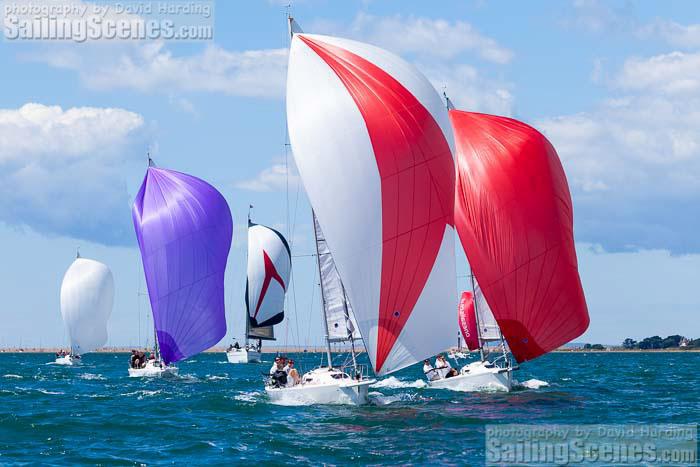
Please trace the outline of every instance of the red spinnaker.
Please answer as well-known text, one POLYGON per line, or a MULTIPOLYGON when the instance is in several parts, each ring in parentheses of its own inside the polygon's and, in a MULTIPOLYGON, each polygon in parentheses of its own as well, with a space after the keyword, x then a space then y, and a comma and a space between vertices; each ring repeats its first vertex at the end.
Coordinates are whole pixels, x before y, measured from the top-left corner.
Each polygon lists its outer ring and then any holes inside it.
POLYGON ((473 293, 469 291, 463 291, 458 308, 458 320, 460 329, 465 341, 465 344, 469 350, 477 350, 480 346, 476 319, 473 293))
POLYGON ((565 174, 555 149, 541 133, 524 123, 505 117, 451 110, 449 114, 455 136, 457 177, 456 184, 455 225, 473 271, 516 360, 520 362, 530 360, 557 348, 582 334, 588 328, 589 316, 578 272, 573 233, 573 214, 571 198, 565 174))

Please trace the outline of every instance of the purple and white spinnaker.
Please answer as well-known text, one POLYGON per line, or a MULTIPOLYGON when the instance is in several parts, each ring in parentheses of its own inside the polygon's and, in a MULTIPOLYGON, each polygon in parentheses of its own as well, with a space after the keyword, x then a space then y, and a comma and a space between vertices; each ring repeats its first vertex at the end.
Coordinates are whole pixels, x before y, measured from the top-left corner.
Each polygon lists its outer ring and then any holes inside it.
POLYGON ((134 203, 132 211, 135 229, 141 252, 156 333, 162 359, 167 364, 181 360, 205 350, 219 342, 226 333, 224 294, 224 275, 232 238, 232 219, 229 207, 223 196, 213 187, 201 179, 175 171, 149 166, 145 177, 134 203))

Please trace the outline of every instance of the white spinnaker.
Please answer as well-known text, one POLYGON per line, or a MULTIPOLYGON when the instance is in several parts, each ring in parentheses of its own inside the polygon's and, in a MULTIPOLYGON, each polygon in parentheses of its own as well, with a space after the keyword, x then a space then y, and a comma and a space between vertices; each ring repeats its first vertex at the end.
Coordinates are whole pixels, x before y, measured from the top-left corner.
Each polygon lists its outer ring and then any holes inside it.
POLYGON ((114 295, 114 283, 112 273, 106 265, 97 261, 79 257, 69 267, 64 276, 60 292, 60 304, 62 316, 69 333, 72 352, 78 355, 96 350, 104 345, 107 340, 107 323, 112 311, 114 295))
POLYGON ((298 169, 353 308, 355 317, 375 370, 380 375, 391 373, 444 350, 453 337, 454 311, 457 302, 454 255, 454 228, 447 226, 435 263, 409 318, 381 368, 377 370, 377 344, 382 258, 382 221, 381 182, 373 149, 364 118, 346 87, 330 67, 299 38, 303 36, 343 48, 369 61, 393 77, 425 107, 439 126, 451 150, 453 142, 446 109, 435 89, 417 69, 397 56, 374 46, 353 41, 326 36, 295 34, 291 44, 287 86, 287 109, 290 140, 298 169))
POLYGON ((251 321, 259 326, 279 323, 283 317, 285 293, 288 286, 291 269, 291 258, 289 248, 283 236, 275 230, 265 226, 250 223, 248 231, 247 298, 248 310, 251 321))
POLYGON ((474 281, 474 286, 475 306, 479 327, 479 336, 482 341, 497 341, 501 340, 501 333, 497 322, 475 278, 474 281))
POLYGON ((357 339, 361 338, 355 318, 344 288, 321 228, 315 215, 313 215, 320 273, 325 318, 328 325, 328 338, 333 339, 357 339))

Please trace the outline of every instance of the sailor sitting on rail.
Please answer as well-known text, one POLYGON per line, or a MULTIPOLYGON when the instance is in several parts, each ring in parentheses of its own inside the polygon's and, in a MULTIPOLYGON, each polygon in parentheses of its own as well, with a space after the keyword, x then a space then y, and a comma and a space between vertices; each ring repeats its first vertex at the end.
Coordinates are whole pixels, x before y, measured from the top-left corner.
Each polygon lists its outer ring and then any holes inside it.
POLYGON ((285 363, 285 359, 282 357, 277 357, 273 366, 270 371, 270 385, 277 388, 286 387, 288 382, 288 373, 286 369, 285 363))
POLYGON ((442 379, 439 373, 430 363, 428 359, 423 360, 423 364, 424 362, 423 371, 429 381, 433 381, 438 379, 442 379))
POLYGON ((454 376, 458 374, 456 370, 452 368, 449 362, 445 359, 444 355, 441 354, 436 358, 435 367, 440 376, 440 379, 447 378, 454 376))

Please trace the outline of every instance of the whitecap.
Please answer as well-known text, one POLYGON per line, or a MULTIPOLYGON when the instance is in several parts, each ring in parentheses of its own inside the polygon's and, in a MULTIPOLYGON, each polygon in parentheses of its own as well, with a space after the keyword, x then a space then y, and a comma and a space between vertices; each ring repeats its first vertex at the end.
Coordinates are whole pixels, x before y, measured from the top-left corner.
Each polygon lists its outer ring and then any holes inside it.
POLYGON ((368 395, 368 399, 370 404, 380 406, 388 405, 396 402, 411 401, 415 401, 415 394, 402 393, 390 395, 385 395, 381 393, 372 391, 368 395))
POLYGON ((41 389, 37 389, 35 390, 39 392, 48 395, 63 395, 66 393, 57 391, 52 391, 41 389))
POLYGON ((233 399, 238 401, 245 402, 256 402, 258 397, 261 394, 258 392, 252 391, 254 392, 243 392, 233 397, 233 399))
POLYGON ((376 388, 401 389, 399 388, 423 388, 427 386, 427 383, 423 380, 419 379, 412 382, 401 381, 397 377, 391 376, 386 378, 382 379, 371 385, 371 387, 376 388))
POLYGON ((206 375, 206 379, 212 381, 221 380, 225 380, 229 379, 228 376, 209 375, 206 375))
POLYGON ((79 378, 86 380, 105 380, 106 378, 100 374, 84 373, 79 376, 79 378))
POLYGON ((14 374, 6 374, 2 376, 5 378, 20 379, 24 378, 22 376, 14 374))
POLYGON ((513 386, 520 387, 528 389, 539 389, 543 387, 547 387, 550 385, 548 382, 536 379, 533 378, 523 382, 522 383, 515 380, 513 382, 513 386))
POLYGON ((136 395, 138 400, 142 400, 144 397, 148 397, 156 395, 161 393, 163 391, 161 390, 138 390, 132 392, 119 394, 122 396, 132 396, 136 395))

